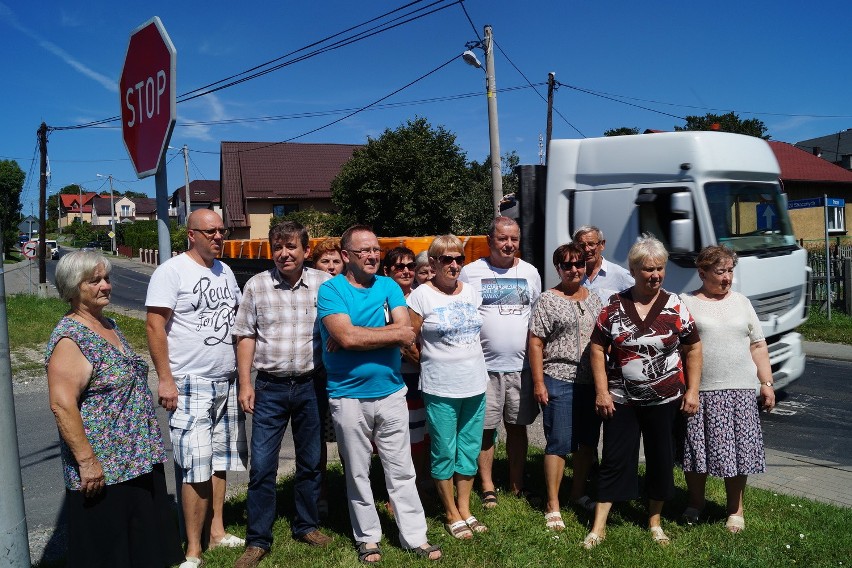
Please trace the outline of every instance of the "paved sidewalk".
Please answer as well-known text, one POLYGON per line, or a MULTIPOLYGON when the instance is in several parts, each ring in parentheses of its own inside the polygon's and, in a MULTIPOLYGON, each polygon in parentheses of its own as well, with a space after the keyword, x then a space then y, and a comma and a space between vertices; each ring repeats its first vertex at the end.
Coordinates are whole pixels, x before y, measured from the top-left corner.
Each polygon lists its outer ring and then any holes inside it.
MULTIPOLYGON (((844 507, 852 507, 852 467, 818 460, 809 457, 768 449, 766 453, 768 473, 749 477, 749 485, 844 507)), ((33 262, 32 277, 35 283, 31 285, 29 279, 30 273, 26 263, 22 262, 17 265, 6 265, 4 275, 7 295, 38 290, 38 266, 33 262)), ((852 346, 848 345, 813 342, 804 342, 804 352, 810 357, 847 361, 852 361, 852 346)), ((133 259, 111 258, 113 262, 146 274, 153 274, 154 267, 133 259)), ((540 447, 544 446, 543 432, 538 422, 530 428, 530 443, 540 447)), ((280 474, 292 473, 294 466, 292 455, 287 455, 287 450, 282 448, 280 474)), ((52 285, 48 285, 47 295, 57 296, 56 290, 52 285)))

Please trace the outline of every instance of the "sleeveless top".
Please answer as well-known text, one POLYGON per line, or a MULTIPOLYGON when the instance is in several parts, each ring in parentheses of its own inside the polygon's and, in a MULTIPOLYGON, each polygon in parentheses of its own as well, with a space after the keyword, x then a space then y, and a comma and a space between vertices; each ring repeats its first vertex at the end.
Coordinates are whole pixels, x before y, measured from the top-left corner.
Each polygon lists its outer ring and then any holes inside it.
MULTIPOLYGON (((47 345, 45 359, 46 367, 57 343, 63 338, 68 338, 75 342, 94 369, 78 403, 86 436, 103 469, 106 485, 120 483, 150 472, 155 464, 166 461, 166 454, 159 426, 154 412, 151 393, 147 383, 148 365, 139 355, 135 354, 114 321, 109 320, 121 342, 124 353, 85 325, 65 316, 55 328, 47 345)), ((70 449, 60 435, 60 446, 65 484, 68 489, 80 490, 79 467, 70 449)))

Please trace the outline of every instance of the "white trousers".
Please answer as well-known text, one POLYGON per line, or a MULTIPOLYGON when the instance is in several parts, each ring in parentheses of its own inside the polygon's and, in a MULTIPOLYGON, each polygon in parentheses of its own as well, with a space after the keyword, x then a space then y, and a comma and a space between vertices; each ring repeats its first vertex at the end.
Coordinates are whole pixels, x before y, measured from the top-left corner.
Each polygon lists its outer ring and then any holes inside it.
POLYGON ((405 388, 383 398, 369 399, 335 398, 329 400, 340 456, 344 463, 350 520, 356 542, 379 543, 382 537, 380 520, 375 504, 369 478, 372 449, 371 442, 375 444, 384 470, 386 487, 392 505, 401 543, 404 548, 419 547, 426 543, 427 526, 424 512, 416 487, 416 478, 411 456, 409 438, 409 415, 405 399, 406 389, 405 388))

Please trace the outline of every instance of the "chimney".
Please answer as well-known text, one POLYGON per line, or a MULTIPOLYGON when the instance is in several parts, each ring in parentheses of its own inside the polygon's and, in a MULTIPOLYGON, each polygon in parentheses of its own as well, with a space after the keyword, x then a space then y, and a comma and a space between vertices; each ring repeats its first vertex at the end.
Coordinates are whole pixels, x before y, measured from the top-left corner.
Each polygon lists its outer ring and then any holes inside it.
POLYGON ((818 157, 822 157, 822 154, 821 147, 817 146, 814 146, 812 150, 813 155, 817 156, 818 157))

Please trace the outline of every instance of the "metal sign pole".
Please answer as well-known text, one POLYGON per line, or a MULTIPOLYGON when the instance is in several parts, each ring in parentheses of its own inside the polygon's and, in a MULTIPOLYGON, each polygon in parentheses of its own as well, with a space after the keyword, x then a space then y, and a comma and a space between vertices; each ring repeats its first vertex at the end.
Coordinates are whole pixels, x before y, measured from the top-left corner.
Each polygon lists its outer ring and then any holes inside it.
POLYGON ((826 256, 825 261, 826 277, 827 315, 829 322, 831 319, 831 290, 830 285, 831 281, 830 272, 829 241, 829 230, 828 207, 828 199, 827 194, 824 194, 824 213, 825 235, 825 248, 826 256))

